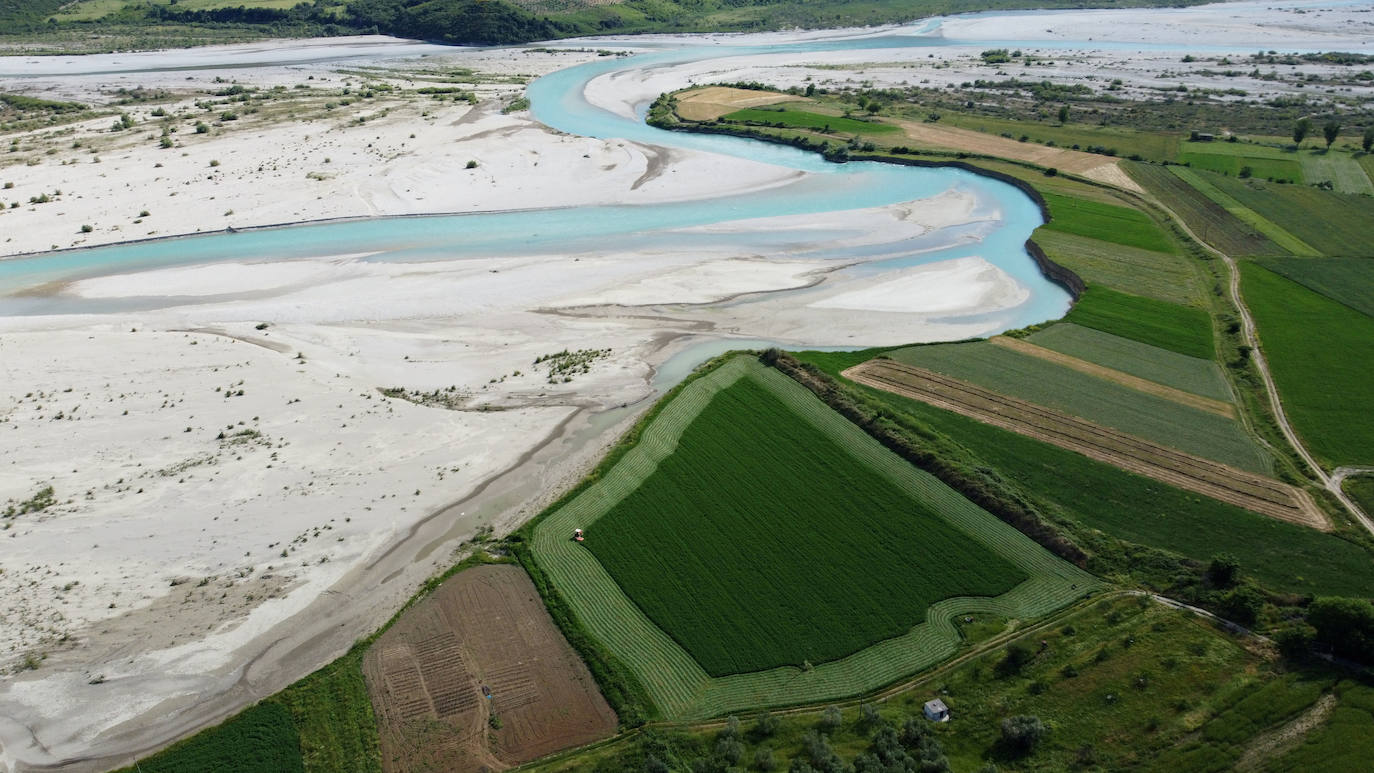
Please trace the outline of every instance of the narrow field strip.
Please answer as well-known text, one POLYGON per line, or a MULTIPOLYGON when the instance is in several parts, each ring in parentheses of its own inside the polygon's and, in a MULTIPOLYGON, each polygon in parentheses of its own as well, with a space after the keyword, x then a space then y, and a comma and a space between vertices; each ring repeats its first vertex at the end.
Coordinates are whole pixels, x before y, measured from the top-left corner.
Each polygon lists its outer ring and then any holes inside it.
POLYGON ((1229 418, 1236 418, 1236 412, 1233 404, 1193 394, 1036 345, 1028 341, 1004 336, 997 336, 990 339, 993 344, 1045 360, 1094 377, 1117 383, 1132 389, 1205 411, 1229 418))
POLYGON ((1193 170, 1175 166, 1170 168, 1174 174, 1239 219, 1257 229, 1281 248, 1295 255, 1312 257, 1319 256, 1320 252, 1288 231, 1246 206, 1204 179, 1193 170))
POLYGON ((1328 531, 1329 524, 1306 492, 1273 479, 1177 451, 1028 402, 999 394, 937 373, 887 360, 873 360, 845 371, 842 375, 864 385, 900 394, 1014 432, 1062 447, 1114 466, 1282 520, 1328 531))
POLYGON ((990 614, 1023 619, 1040 616, 1105 587, 1098 579, 1052 554, 934 478, 903 461, 786 376, 740 356, 690 384, 645 428, 642 438, 602 480, 536 525, 532 543, 534 556, 587 631, 633 671, 666 719, 701 719, 745 709, 838 699, 879 689, 951 656, 961 642, 953 620, 959 614, 990 614), (944 599, 928 607, 925 621, 904 633, 843 658, 805 668, 789 667, 711 678, 679 644, 658 627, 628 597, 586 547, 570 539, 573 528, 587 528, 652 474, 661 460, 674 451, 680 436, 716 394, 745 376, 788 406, 797 418, 826 433, 850 455, 931 508, 949 524, 1031 576, 997 598, 961 597, 944 599))
POLYGON ((1235 403, 1235 395, 1221 366, 1214 359, 1194 357, 1062 320, 1028 336, 1025 340, 1038 346, 1196 395, 1227 403, 1235 403))

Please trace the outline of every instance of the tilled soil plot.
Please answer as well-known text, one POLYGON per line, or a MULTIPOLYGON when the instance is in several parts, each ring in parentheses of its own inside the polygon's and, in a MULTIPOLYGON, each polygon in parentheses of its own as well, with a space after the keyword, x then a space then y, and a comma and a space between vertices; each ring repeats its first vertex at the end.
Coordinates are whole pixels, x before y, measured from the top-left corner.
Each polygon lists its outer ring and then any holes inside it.
POLYGON ((384 772, 500 770, 613 734, 618 722, 587 669, 556 628, 524 570, 512 565, 484 565, 460 572, 403 615, 369 650, 362 665, 378 722, 384 772))
POLYGON ((1306 492, 1276 480, 1171 449, 1048 408, 987 390, 934 372, 879 358, 849 369, 842 375, 859 383, 899 394, 1076 452, 1138 474, 1248 509, 1257 513, 1322 530, 1330 530, 1329 524, 1306 492))

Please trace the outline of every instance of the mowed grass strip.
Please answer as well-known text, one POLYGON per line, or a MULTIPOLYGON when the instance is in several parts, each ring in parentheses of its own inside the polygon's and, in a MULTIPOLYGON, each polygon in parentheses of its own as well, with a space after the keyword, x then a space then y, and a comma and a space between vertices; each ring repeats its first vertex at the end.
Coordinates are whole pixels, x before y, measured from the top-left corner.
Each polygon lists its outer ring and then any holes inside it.
POLYGON ((721 120, 805 129, 823 132, 837 132, 857 134, 877 134, 899 132, 900 128, 894 125, 865 121, 790 108, 770 108, 758 107, 735 111, 722 116, 721 120))
POLYGON ((1048 361, 984 342, 909 347, 888 353, 892 360, 963 380, 996 392, 1050 408, 1168 447, 1243 469, 1268 474, 1272 461, 1234 420, 1137 391, 1115 383, 1091 377, 1048 361))
POLYGON ((742 379, 718 393, 681 436, 677 448, 646 481, 587 530, 587 545, 627 594, 713 676, 828 662, 902 633, 923 620, 928 606, 953 596, 999 596, 1027 578, 1027 574, 954 529, 924 505, 863 464, 751 379, 742 379))
POLYGON ((983 463, 1058 508, 1072 520, 1125 541, 1169 551, 1204 563, 1217 553, 1230 552, 1239 558, 1244 571, 1272 589, 1297 593, 1365 596, 1374 585, 1374 553, 1338 536, 1267 517, 1141 476, 1070 451, 893 393, 857 385, 868 396, 892 410, 957 441, 983 463))
POLYGON ((1252 225, 1243 221, 1172 173, 1168 167, 1131 162, 1122 162, 1123 167, 1130 176, 1152 193, 1202 240, 1228 255, 1239 256, 1278 255, 1284 251, 1252 225))
POLYGON ((1267 359, 1287 415, 1306 446, 1326 466, 1374 464, 1374 324, 1373 319, 1253 263, 1243 262, 1241 266, 1243 297, 1254 315, 1262 348, 1267 359))
POLYGON ((1189 356, 1098 330, 1063 321, 1033 334, 1026 339, 1036 345, 1184 391, 1221 401, 1233 401, 1233 395, 1221 367, 1212 360, 1189 356))
POLYGON ((1281 275, 1344 305, 1370 316, 1374 316, 1374 259, 1364 258, 1327 258, 1317 259, 1295 258, 1270 258, 1259 260, 1260 264, 1281 275))
POLYGON ((1194 266, 1178 255, 1135 248, 1040 227, 1032 237, 1050 259, 1072 270, 1088 283, 1101 285, 1167 302, 1196 306, 1200 298, 1199 276, 1194 266))
POLYGON ((960 638, 952 618, 962 614, 1028 619, 1047 614, 1103 587, 1093 576, 1054 556, 1017 531, 886 449, 789 378, 748 358, 736 357, 694 381, 672 399, 643 431, 638 442, 603 477, 568 503, 543 518, 534 528, 532 554, 584 629, 636 675, 665 719, 700 719, 748 709, 839 699, 875 690, 946 659, 959 649, 960 638), (573 528, 589 528, 603 514, 640 485, 675 448, 678 437, 718 391, 745 377, 753 379, 848 451, 994 553, 1024 570, 1031 578, 999 597, 957 597, 940 601, 926 611, 926 622, 847 657, 802 670, 790 666, 712 679, 683 648, 657 626, 628 597, 586 546, 569 539, 573 528))
POLYGON ((1043 228, 1157 252, 1174 252, 1174 247, 1166 236, 1148 216, 1136 209, 1044 192, 1043 196, 1049 208, 1052 218, 1043 228))
MULTIPOLYGON (((1254 180, 1239 180, 1207 174, 1209 183, 1247 208, 1311 246, 1317 254, 1332 257, 1374 257, 1374 244, 1369 235, 1374 232, 1374 209, 1368 197, 1324 191, 1310 186, 1283 185, 1254 180)), ((1302 255, 1306 253, 1295 250, 1289 254, 1302 255)))
POLYGON ((1202 309, 1174 304, 1096 286, 1089 286, 1064 319, 1075 324, 1171 351, 1194 358, 1210 360, 1215 356, 1213 327, 1208 313, 1202 309))

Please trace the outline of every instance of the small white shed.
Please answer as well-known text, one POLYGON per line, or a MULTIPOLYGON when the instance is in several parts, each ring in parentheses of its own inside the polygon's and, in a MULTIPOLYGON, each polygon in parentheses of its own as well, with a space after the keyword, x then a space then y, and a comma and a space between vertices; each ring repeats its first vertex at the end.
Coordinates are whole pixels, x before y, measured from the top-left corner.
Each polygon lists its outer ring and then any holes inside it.
POLYGON ((950 718, 949 708, 941 699, 937 698, 926 702, 923 708, 924 716, 929 720, 937 722, 947 722, 950 718))

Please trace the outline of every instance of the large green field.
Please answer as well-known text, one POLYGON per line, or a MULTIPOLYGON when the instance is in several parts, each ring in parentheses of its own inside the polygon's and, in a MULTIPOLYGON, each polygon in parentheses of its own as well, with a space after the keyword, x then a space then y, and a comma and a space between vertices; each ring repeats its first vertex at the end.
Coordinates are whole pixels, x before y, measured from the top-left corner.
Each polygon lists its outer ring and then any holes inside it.
MULTIPOLYGON (((1368 236, 1374 229, 1374 207, 1368 197, 1330 192, 1307 186, 1281 185, 1252 180, 1238 180, 1209 174, 1206 181, 1255 213, 1311 246, 1319 254, 1332 257, 1374 257, 1374 245, 1368 236)), ((1291 254, 1304 254, 1296 250, 1291 254)))
POLYGON ((1212 360, 1192 357, 1064 321, 1030 335, 1027 340, 1040 346, 1194 394, 1224 401, 1233 401, 1232 392, 1220 367, 1212 360))
POLYGON ((1213 330, 1209 314, 1200 308, 1182 306, 1091 285, 1065 317, 1067 321, 1195 358, 1211 360, 1215 357, 1213 330))
POLYGON ((1148 216, 1135 209, 1051 193, 1043 193, 1044 198, 1053 217, 1043 228, 1157 252, 1173 252, 1175 248, 1166 236, 1148 216))
POLYGON ((1262 179, 1281 179, 1299 183, 1305 182, 1302 163, 1295 153, 1288 153, 1272 148, 1236 143, 1188 143, 1183 145, 1178 160, 1192 167, 1237 176, 1248 167, 1251 176, 1262 179))
POLYGON ((1374 317, 1374 260, 1366 258, 1328 258, 1316 259, 1294 258, 1273 258, 1260 260, 1261 265, 1304 286, 1365 314, 1374 317))
POLYGON ((678 440, 677 448, 644 482, 587 529, 587 546, 630 598, 692 655, 711 676, 827 662, 901 634, 924 619, 926 609, 939 600, 960 595, 997 597, 1027 578, 1025 573, 951 527, 927 505, 872 470, 747 377, 716 393, 678 440))
MULTIPOLYGON (((532 554, 540 569, 582 628, 638 678, 662 715, 672 719, 703 718, 746 708, 829 700, 870 691, 943 660, 958 650, 961 640, 952 620, 959 615, 976 614, 1027 619, 1043 615, 1101 587, 1093 577, 1048 552, 1014 529, 892 453, 790 379, 748 357, 737 357, 689 383, 644 427, 639 442, 596 482, 540 520, 532 531, 532 554), (715 677, 637 604, 587 545, 570 540, 574 528, 586 528, 589 540, 614 539, 600 519, 649 481, 679 449, 691 453, 681 441, 715 396, 745 378, 757 388, 736 393, 758 403, 754 407, 787 422, 805 424, 827 438, 840 455, 826 459, 824 475, 858 466, 881 479, 926 510, 911 517, 943 520, 937 544, 954 545, 968 538, 983 552, 995 555, 990 576, 972 580, 986 593, 1013 576, 997 566, 1003 561, 1028 578, 997 597, 957 595, 934 603, 904 631, 837 660, 715 677)), ((661 555, 649 559, 658 575, 647 580, 662 588, 672 581, 664 562, 700 561, 719 576, 742 578, 766 560, 771 567, 791 556, 802 568, 787 568, 791 577, 810 569, 809 588, 846 576, 845 562, 871 571, 884 552, 846 553, 879 537, 907 547, 906 559, 913 564, 936 562, 946 571, 942 558, 869 520, 862 528, 881 530, 877 535, 839 535, 850 523, 833 523, 809 536, 834 555, 818 559, 813 550, 766 559, 765 554, 778 548, 764 532, 716 519, 712 528, 729 529, 729 535, 711 535, 703 545, 682 544, 683 556, 661 555), (755 541, 724 553, 714 552, 731 535, 755 541), (728 565, 737 559, 749 562, 745 567, 728 565)), ((743 467, 730 485, 740 484, 769 453, 769 434, 753 433, 731 457, 743 467)), ((696 482, 719 507, 735 501, 735 495, 757 498, 757 489, 736 491, 704 481, 696 482)), ((712 629, 731 609, 723 606, 705 621, 679 616, 683 624, 712 629)), ((787 614, 786 610, 752 609, 759 620, 787 614)), ((970 592, 948 586, 925 596, 970 592)), ((909 592, 904 584, 873 593, 909 592)), ((809 635, 811 640, 837 636, 836 631, 809 635)), ((907 578, 919 578, 923 569, 909 567, 907 578)), ((827 478, 826 484, 842 486, 841 478, 827 478)), ((703 594, 719 594, 723 589, 702 589, 703 594)), ((938 583, 917 579, 930 590, 938 583)), ((789 480, 768 482, 776 486, 789 485, 789 480)), ((902 570, 888 567, 887 578, 902 570)))
POLYGON ((916 346, 887 353, 893 359, 977 384, 995 391, 1055 409, 1167 446, 1244 469, 1268 473, 1273 463, 1236 421, 1075 371, 1049 361, 986 342, 916 346))
POLYGON ((1332 466, 1374 463, 1374 379, 1374 319, 1325 297, 1251 262, 1241 263, 1244 296, 1256 320, 1259 336, 1289 419, 1309 450, 1325 465, 1332 466))
POLYGON ((1255 226, 1242 220, 1171 172, 1169 167, 1123 161, 1123 168, 1138 182, 1157 197, 1201 239, 1226 254, 1236 256, 1280 255, 1284 251, 1271 241, 1255 226))
POLYGON ((1091 285, 1100 285, 1171 303, 1194 305, 1200 302, 1199 274, 1196 268, 1179 255, 1140 249, 1075 235, 1042 227, 1036 231, 1033 238, 1051 260, 1070 269, 1091 285))
POLYGON ((897 126, 805 111, 785 107, 773 108, 763 107, 739 110, 723 116, 721 120, 776 125, 788 128, 798 128, 826 132, 840 132, 858 135, 890 133, 900 131, 897 126))
POLYGON ((1223 189, 1226 176, 1180 167, 1171 167, 1172 173, 1236 217, 1258 230, 1280 248, 1284 254, 1315 256, 1319 254, 1318 249, 1281 225, 1255 211, 1223 189))
MULTIPOLYGON (((1330 534, 1269 518, 1149 479, 1065 450, 897 395, 856 385, 855 389, 893 412, 954 440, 974 455, 969 464, 987 467, 1054 506, 1070 520, 1125 541, 1164 550, 1204 563, 1219 552, 1237 555, 1245 572, 1273 590, 1322 595, 1366 595, 1374 583, 1374 555, 1356 544, 1330 534)), ((830 366, 826 353, 802 353, 806 360, 830 366)))

